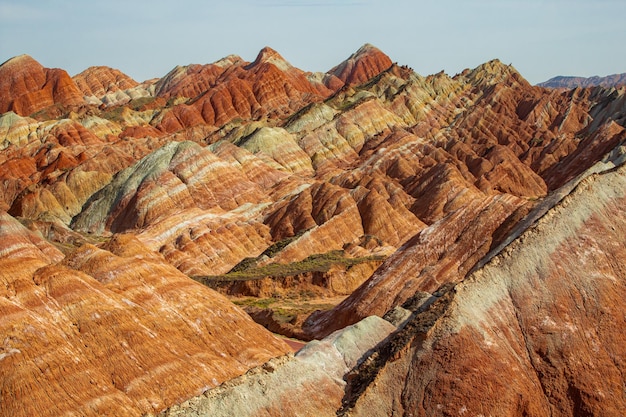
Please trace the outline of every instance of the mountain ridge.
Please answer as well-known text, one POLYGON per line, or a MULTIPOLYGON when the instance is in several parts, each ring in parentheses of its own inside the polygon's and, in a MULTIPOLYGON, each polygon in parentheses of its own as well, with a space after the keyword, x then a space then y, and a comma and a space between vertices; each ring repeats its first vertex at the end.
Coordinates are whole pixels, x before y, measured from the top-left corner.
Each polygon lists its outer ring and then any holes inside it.
POLYGON ((110 67, 93 67, 71 78, 61 70, 48 70, 27 56, 0 67, 6 111, 0 117, 0 324, 7 337, 0 343, 1 414, 17 415, 185 414, 198 399, 237 401, 237 396, 273 394, 241 405, 250 415, 314 414, 310 409, 324 393, 324 413, 449 415, 465 408, 480 414, 480 405, 532 415, 600 414, 600 391, 610 411, 623 405, 602 390, 602 379, 566 359, 571 352, 611 376, 611 394, 619 384, 624 352, 610 342, 610 329, 619 328, 624 272, 619 263, 624 217, 619 191, 626 134, 626 91, 612 88, 548 89, 530 85, 516 69, 495 59, 451 77, 443 72, 421 77, 368 43, 327 73, 310 73, 292 66, 270 47, 263 48, 252 63, 233 55, 211 64, 176 66, 162 78, 140 83, 110 67), (289 346, 249 317, 271 329, 309 341, 300 358, 287 355, 289 346), (592 355, 596 347, 573 329, 603 328, 589 337, 610 347, 608 355, 592 355), (517 366, 521 371, 514 397, 501 379, 517 366), (492 265, 509 264, 510 276, 497 278, 492 265), (581 288, 615 307, 602 311, 581 288), (452 389, 466 375, 481 383, 452 389), (482 383, 503 387, 476 393, 482 383), (537 225, 549 223, 553 241, 537 225), (269 383, 274 376, 299 385, 269 383), (533 254, 519 259, 509 253, 518 250, 533 254), (434 358, 430 365, 418 361, 421 354, 434 358), (552 388, 540 395, 536 388, 543 384, 552 388), (426 401, 399 396, 404 391, 426 401), (533 306, 546 314, 535 318, 533 306))
POLYGON ((626 85, 626 73, 621 73, 604 76, 581 77, 573 76, 557 76, 536 85, 549 88, 566 88, 589 87, 599 86, 602 87, 620 87, 626 85))

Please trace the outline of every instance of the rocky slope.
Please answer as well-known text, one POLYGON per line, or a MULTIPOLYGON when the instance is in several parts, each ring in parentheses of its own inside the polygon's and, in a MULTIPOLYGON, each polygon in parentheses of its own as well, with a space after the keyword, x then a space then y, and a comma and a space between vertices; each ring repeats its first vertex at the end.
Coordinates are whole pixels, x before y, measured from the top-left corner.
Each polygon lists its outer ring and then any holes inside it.
POLYGON ((2 362, 1 414, 17 416, 48 415, 135 415, 157 411, 216 385, 289 350, 285 344, 272 336, 224 298, 187 278, 157 255, 153 255, 133 237, 119 235, 101 248, 86 244, 67 257, 5 213, 1 220, 2 243, 0 276, 2 280, 1 308, 2 362))
POLYGON ((234 415, 257 416, 279 416, 335 415, 335 411, 341 406, 343 391, 346 384, 343 380, 343 376, 358 363, 361 357, 397 328, 379 317, 371 317, 355 325, 346 328, 321 341, 311 342, 294 356, 290 356, 271 361, 260 367, 252 370, 245 375, 193 399, 164 411, 158 415, 162 417, 187 416, 230 416, 234 415))
MULTIPOLYGON (((309 73, 294 67, 277 52, 265 47, 251 63, 233 55, 213 63, 176 67, 162 78, 138 83, 116 69, 95 66, 71 78, 63 70, 47 69, 25 55, 0 65, 0 144, 1 276, 4 281, 1 358, 3 415, 159 413, 287 352, 289 348, 224 297, 198 283, 206 283, 228 294, 283 298, 302 292, 320 297, 348 296, 333 308, 280 324, 269 310, 254 313, 258 320, 278 331, 307 340, 326 337, 349 326, 394 312, 396 326, 413 313, 411 321, 387 342, 374 329, 369 344, 359 345, 357 357, 381 342, 374 356, 363 364, 356 356, 329 377, 309 360, 312 380, 274 395, 278 403, 241 411, 269 415, 308 413, 305 405, 320 400, 308 389, 319 380, 328 400, 325 410, 359 413, 381 398, 379 413, 453 414, 451 410, 475 407, 462 395, 477 396, 473 386, 448 398, 455 377, 467 374, 500 388, 499 366, 518 367, 526 376, 511 386, 523 393, 518 402, 505 387, 480 403, 507 413, 601 414, 595 380, 570 358, 581 358, 612 376, 612 390, 619 385, 623 352, 616 347, 595 358, 578 338, 569 352, 554 338, 570 337, 569 323, 578 328, 620 328, 618 299, 625 272, 616 264, 623 241, 618 204, 585 180, 561 208, 544 215, 594 167, 626 141, 626 90, 598 87, 569 90, 533 87, 512 67, 495 60, 452 76, 442 73, 425 77, 397 64, 374 46, 366 45, 326 73, 309 73), (511 265, 509 275, 484 281, 480 278, 516 246, 533 255, 524 264, 546 283, 537 290, 522 267, 511 265), (473 342, 484 329, 502 335, 505 349, 489 356, 501 360, 476 373, 465 357, 483 361, 486 347, 473 342), (542 216, 540 222, 571 218, 579 223, 550 225, 555 240, 514 239, 542 216), (597 205, 600 226, 584 229, 590 218, 569 211, 568 201, 582 201, 586 192, 597 205), (580 291, 592 291, 588 280, 606 273, 616 278, 594 288, 594 296, 616 305, 602 315, 580 291), (594 254, 606 253, 607 267, 598 260, 582 265, 578 237, 587 235, 594 254), (502 317, 478 302, 491 290, 504 310, 502 317), (302 412, 280 402, 294 395, 302 396, 302 412), (557 323, 551 327, 537 322, 536 310, 557 323), (452 314, 465 315, 466 322, 454 328, 452 314), (434 365, 455 358, 448 373, 434 365), (589 303, 580 310, 569 298, 589 303), (418 362, 423 353, 433 361, 418 362), (471 320, 472 307, 481 314, 471 320)), ((300 367, 291 358, 272 361, 285 378, 300 367)), ((218 394, 225 402, 247 393, 239 382, 218 394)), ((598 176, 598 185, 608 178, 621 185, 620 170, 598 176)), ((601 345, 611 343, 605 330, 589 335, 601 345)), ((326 343, 319 354, 337 356, 326 343)), ((622 407, 618 397, 606 407, 622 407)))
POLYGON ((7 61, 0 66, 0 107, 0 113, 12 111, 20 115, 25 116, 56 105, 65 106, 72 106, 82 104, 82 95, 67 73, 60 69, 48 69, 43 67, 31 57, 26 55, 21 55, 7 61))
POLYGON ((620 416, 626 406, 623 390, 625 343, 618 330, 625 325, 621 306, 626 289, 622 259, 624 252, 623 238, 626 226, 623 207, 626 197, 626 148, 622 144, 603 160, 562 188, 513 229, 510 242, 485 257, 478 267, 457 284, 445 285, 431 293, 418 291, 400 307, 391 310, 384 316, 393 326, 375 315, 333 333, 321 341, 312 342, 292 359, 271 362, 245 376, 163 412, 163 416, 194 416, 227 415, 235 409, 239 415, 276 416, 280 415, 363 416, 413 415, 420 416, 483 415, 516 416, 568 416, 589 415, 620 416), (316 366, 309 370, 309 359, 314 359, 316 366))
MULTIPOLYGON (((619 329, 625 325, 622 305, 626 290, 623 262, 626 224, 623 208, 626 196, 626 169, 623 165, 617 169, 588 177, 580 182, 574 191, 503 251, 435 302, 426 311, 417 313, 404 329, 378 350, 373 360, 354 371, 342 415, 393 415, 406 413, 434 416, 465 414, 473 415, 534 416, 621 415, 626 407, 623 389, 625 344, 619 329)), ((620 160, 624 162, 622 146, 620 160)))

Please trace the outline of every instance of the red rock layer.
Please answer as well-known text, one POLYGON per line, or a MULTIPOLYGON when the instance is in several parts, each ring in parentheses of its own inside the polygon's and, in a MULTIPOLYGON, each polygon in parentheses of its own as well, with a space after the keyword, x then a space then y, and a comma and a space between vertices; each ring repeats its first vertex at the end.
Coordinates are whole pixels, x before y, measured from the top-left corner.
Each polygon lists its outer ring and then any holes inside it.
POLYGON ((155 84, 157 95, 167 98, 174 97, 184 97, 193 98, 205 92, 215 85, 220 76, 225 76, 229 73, 234 71, 239 66, 248 64, 243 59, 237 56, 232 55, 212 64, 204 65, 194 64, 186 66, 178 66, 172 70, 155 84))
POLYGON ((158 127, 163 131, 172 132, 182 128, 202 124, 221 126, 235 118, 252 119, 285 117, 312 102, 320 101, 330 95, 331 91, 321 83, 311 82, 304 72, 292 66, 275 51, 267 47, 262 50, 252 64, 246 65, 237 59, 233 59, 202 67, 197 66, 175 69, 160 87, 159 94, 166 96, 173 94, 196 97, 191 103, 179 105, 164 115, 158 127))
POLYGON ((0 113, 12 111, 20 115, 26 116, 54 105, 69 106, 83 104, 82 94, 65 71, 58 69, 48 69, 41 66, 37 61, 26 55, 22 55, 8 60, 0 66, 0 113))
POLYGON ((374 76, 389 68, 392 64, 391 59, 377 48, 369 44, 365 44, 360 49, 339 65, 328 72, 340 79, 345 85, 350 86, 362 84, 374 76))
POLYGON ((268 201, 261 186, 271 187, 285 176, 265 166, 245 150, 225 145, 220 147, 219 154, 227 158, 239 158, 240 163, 232 165, 207 149, 190 142, 173 142, 155 152, 118 174, 114 180, 92 197, 81 214, 74 219, 73 226, 77 230, 97 233, 133 230, 153 250, 161 252, 174 265, 189 275, 210 275, 227 271, 245 257, 258 255, 271 243, 268 228, 255 218, 253 207, 268 201), (246 214, 242 207, 250 207, 252 214, 246 214), (263 175, 259 176, 255 169, 262 169, 263 175))
MULTIPOLYGON (((367 380, 366 386, 353 390, 349 415, 378 416, 410 413, 419 416, 441 416, 454 414, 516 416, 559 416, 588 415, 621 416, 626 406, 623 391, 626 344, 619 330, 626 324, 621 306, 626 295, 625 270, 620 260, 626 255, 623 243, 626 224, 623 207, 626 202, 626 172, 622 169, 585 180, 574 193, 481 270, 476 272, 407 325, 404 331, 377 353, 387 357, 367 380)), ((359 377, 356 372, 348 381, 357 381, 359 377)))
POLYGON ((106 229, 115 232, 136 228, 141 228, 187 208, 198 207, 206 210, 213 208, 231 210, 247 202, 261 202, 265 198, 256 184, 242 179, 240 173, 234 168, 224 163, 209 151, 193 143, 186 142, 180 143, 174 142, 151 154, 138 163, 119 174, 116 179, 91 200, 84 216, 79 216, 74 224, 78 229, 102 232, 106 229))
POLYGON ((125 141, 113 146, 103 141, 82 125, 74 121, 66 119, 58 122, 48 123, 33 123, 34 134, 29 135, 30 141, 22 146, 5 149, 0 160, 0 172, 5 182, 0 191, 1 204, 13 215, 36 219, 43 215, 55 217, 68 224, 72 217, 79 213, 83 205, 92 194, 110 181, 113 174, 124 168, 153 147, 158 145, 158 142, 142 139, 131 142, 125 141))
MULTIPOLYGON (((3 377, 0 407, 1 414, 16 416, 77 414, 84 415, 135 415, 157 411, 184 400, 289 350, 288 346, 257 325, 242 311, 216 293, 190 280, 128 235, 116 237, 102 250, 87 244, 60 264, 47 264, 43 257, 31 257, 28 252, 40 250, 33 244, 19 244, 13 231, 3 235, 4 246, 9 245, 12 255, 0 258, 0 278, 3 282, 0 298, 0 325, 3 342, 0 365, 3 377)), ((16 222, 5 217, 2 222, 16 222)))
MULTIPOLYGON (((335 310, 313 316, 305 328, 311 336, 323 335, 371 314, 380 314, 421 294, 439 294, 460 281, 510 232, 533 204, 541 206, 559 188, 597 162, 608 151, 626 139, 625 90, 583 89, 561 92, 531 86, 512 67, 495 60, 452 77, 442 73, 424 78, 396 64, 368 45, 329 74, 310 74, 294 68, 274 51, 266 47, 252 64, 231 56, 211 65, 179 67, 155 84, 156 100, 147 85, 132 87, 147 98, 128 106, 131 92, 110 92, 105 105, 74 107, 65 120, 35 120, 8 113, 0 117, 0 206, 54 240, 69 256, 64 265, 56 264, 62 255, 44 242, 21 238, 7 254, 26 248, 25 272, 10 255, 0 257, 8 272, 24 279, 5 287, 29 300, 14 323, 31 323, 30 304, 42 311, 54 307, 94 320, 95 306, 77 302, 93 293, 111 300, 92 299, 114 313, 113 329, 131 316, 117 311, 128 306, 137 317, 146 308, 146 316, 164 333, 173 325, 140 304, 170 287, 160 277, 196 293, 180 272, 190 275, 223 274, 246 257, 257 257, 276 242, 282 250, 258 262, 294 262, 316 253, 342 249, 348 257, 395 253, 365 284, 335 310), (114 232, 126 232, 130 237, 105 248, 71 246, 87 240, 105 242, 114 232), (110 293, 135 285, 148 285, 134 298, 110 293), (65 230, 67 224, 87 235, 57 236, 49 230, 65 230), (50 288, 50 296, 34 283, 33 277, 50 288), (56 287, 75 289, 66 294, 56 287)), ((134 354, 139 365, 118 379, 100 375, 98 381, 113 381, 116 388, 96 382, 90 389, 106 389, 122 411, 149 410, 147 403, 164 404, 196 389, 186 386, 158 397, 150 389, 171 383, 166 364, 156 364, 159 354, 134 354), (139 368, 154 369, 154 387, 139 376, 139 368)), ((2 65, 5 73, 22 62, 31 77, 1 77, 6 97, 47 95, 55 73, 20 57, 2 65)), ((115 336, 133 346, 153 345, 146 329, 115 336)), ((99 347, 84 349, 88 358, 66 366, 70 375, 78 375, 82 366, 104 356, 99 347)), ((29 368, 20 381, 11 379, 11 392, 23 392, 35 385, 36 368, 29 368)), ((73 322, 65 317, 51 343, 73 353, 62 339, 73 322)), ((91 72, 91 88, 103 87, 113 71, 91 72)), ((71 356, 68 352, 46 378, 53 381, 71 356)), ((166 311, 188 311, 189 305, 173 300, 166 311)), ((65 106, 63 93, 40 101, 65 106)), ((63 399, 60 413, 82 405, 63 399)), ((39 324, 62 319, 48 312, 39 324)), ((104 332, 105 343, 125 350, 104 332)), ((197 316, 191 320, 177 327, 192 328, 197 316)), ((79 389, 69 385, 59 390, 71 393, 79 389)), ((99 411, 104 402, 94 400, 93 410, 99 411)), ((181 364, 185 378, 194 371, 181 364)), ((174 297, 195 299, 184 291, 174 297)), ((48 388, 40 387, 42 397, 47 398, 48 388)), ((97 341, 97 328, 88 336, 97 341)), ((190 335, 171 330, 176 337, 190 335)), ((35 347, 31 357, 43 354, 35 347)))
POLYGON ((420 232, 395 253, 360 287, 334 309, 312 315, 303 329, 312 337, 322 337, 370 315, 383 315, 395 306, 401 305, 418 292, 433 292, 443 285, 461 281, 473 266, 488 253, 493 241, 493 233, 524 202, 512 196, 495 196, 477 200, 470 200, 446 217, 420 232))
POLYGON ((139 84, 127 75, 116 69, 104 66, 91 67, 76 75, 72 78, 84 96, 94 96, 99 98, 108 93, 112 93, 121 90, 126 90, 137 86, 139 84))

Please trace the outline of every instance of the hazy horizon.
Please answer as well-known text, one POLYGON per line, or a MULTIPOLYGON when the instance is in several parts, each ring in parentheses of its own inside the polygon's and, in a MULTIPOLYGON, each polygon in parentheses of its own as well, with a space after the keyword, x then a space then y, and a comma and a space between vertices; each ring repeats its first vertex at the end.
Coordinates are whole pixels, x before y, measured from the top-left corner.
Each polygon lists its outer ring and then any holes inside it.
POLYGON ((70 0, 0 1, 0 63, 20 54, 28 54, 45 66, 61 68, 74 75, 91 66, 104 65, 116 68, 138 81, 163 76, 177 65, 212 63, 231 53, 251 62, 265 45, 273 48, 293 65, 306 71, 326 71, 341 62, 365 43, 373 44, 400 64, 409 66, 423 76, 443 70, 451 75, 496 58, 515 67, 530 83, 535 84, 557 76, 603 76, 626 72, 626 57, 620 53, 621 41, 626 38, 626 27, 621 23, 626 10, 626 3, 618 0, 602 0, 594 2, 557 0, 501 1, 492 0, 424 2, 364 0, 237 0, 226 3, 191 0, 174 2, 137 0, 133 2, 111 1, 86 3, 70 0))

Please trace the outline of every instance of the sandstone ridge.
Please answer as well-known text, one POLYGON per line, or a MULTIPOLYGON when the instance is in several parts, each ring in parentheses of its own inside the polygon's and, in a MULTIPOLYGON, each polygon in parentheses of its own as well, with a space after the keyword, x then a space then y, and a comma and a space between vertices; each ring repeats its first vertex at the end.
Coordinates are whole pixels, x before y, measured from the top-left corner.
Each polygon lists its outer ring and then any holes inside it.
POLYGON ((71 78, 62 69, 48 69, 25 55, 0 65, 0 329, 0 415, 198 415, 236 410, 242 415, 460 415, 617 415, 623 407, 624 344, 617 330, 623 327, 624 279, 624 144, 626 140, 626 89, 600 87, 551 89, 530 85, 515 68, 495 59, 452 76, 443 72, 425 76, 395 62, 368 43, 326 73, 302 71, 268 46, 249 61, 233 54, 212 63, 177 66, 161 78, 139 82, 108 66, 92 67, 71 78), (311 341, 301 352, 290 356, 290 350, 311 341), (300 339, 288 343, 272 332, 300 339))

